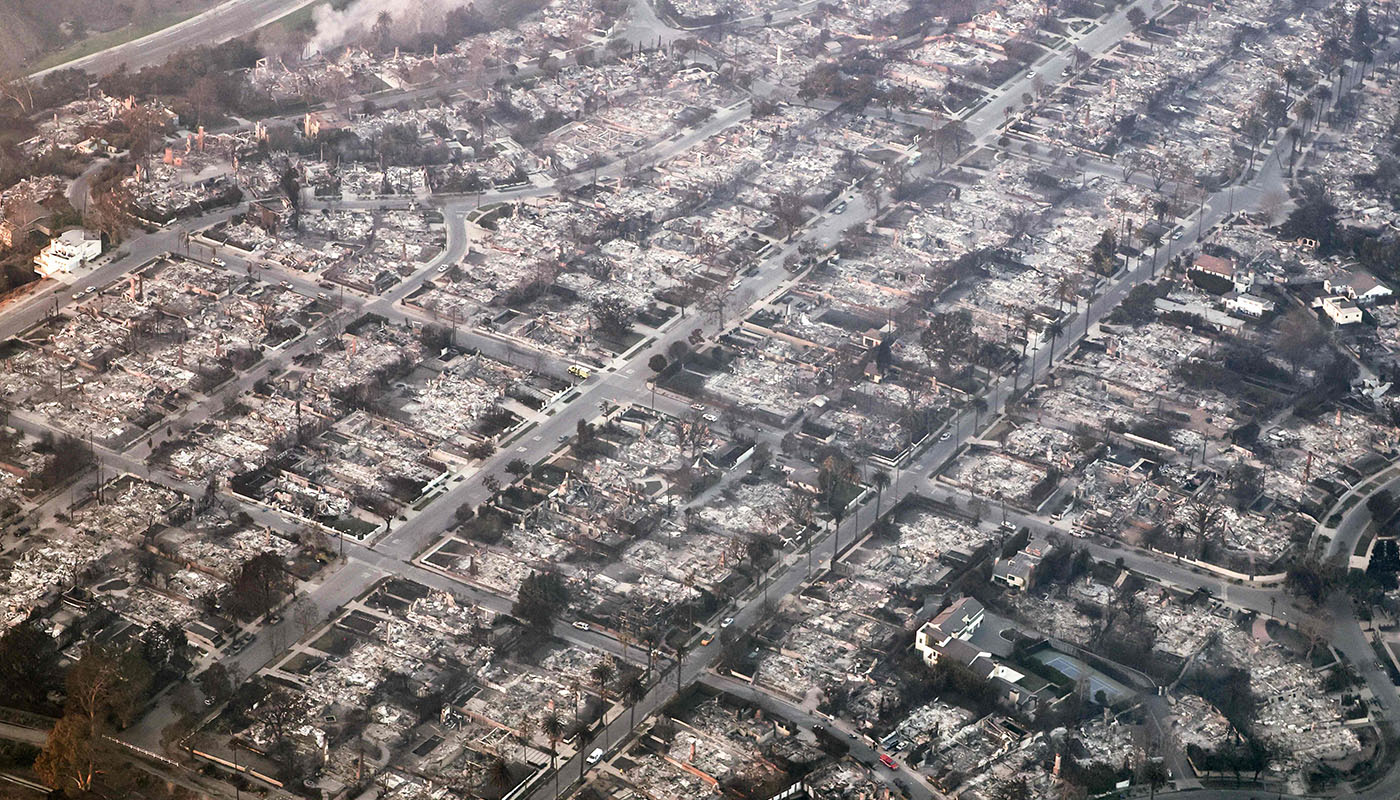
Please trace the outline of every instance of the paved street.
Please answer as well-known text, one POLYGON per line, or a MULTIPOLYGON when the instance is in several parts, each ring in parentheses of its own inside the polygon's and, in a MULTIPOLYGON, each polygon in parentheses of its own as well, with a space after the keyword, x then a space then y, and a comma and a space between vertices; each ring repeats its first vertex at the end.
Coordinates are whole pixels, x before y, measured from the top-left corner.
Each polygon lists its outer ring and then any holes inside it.
MULTIPOLYGON (((823 728, 849 747, 853 757, 866 764, 877 764, 881 752, 868 737, 853 730, 843 722, 811 713, 790 701, 737 680, 708 673, 700 680, 707 686, 753 702, 768 712, 798 724, 810 731, 815 727, 823 728)), ((896 780, 900 781, 912 800, 928 800, 940 796, 931 790, 921 774, 901 762, 895 771, 879 765, 874 770, 875 779, 897 790, 896 780)))
POLYGON ((247 34, 315 1, 311 0, 225 0, 207 11, 164 29, 126 43, 34 73, 36 78, 61 69, 79 68, 98 76, 103 76, 124 66, 134 72, 145 66, 160 64, 179 51, 199 45, 213 45, 247 34))
MULTIPOLYGON (((868 222, 875 214, 863 192, 854 192, 843 214, 819 213, 798 236, 774 250, 734 294, 740 301, 721 319, 693 312, 671 322, 634 353, 600 366, 568 402, 555 402, 537 415, 528 431, 478 467, 468 467, 444 494, 373 543, 344 541, 345 561, 300 590, 324 614, 354 599, 383 577, 395 575, 455 593, 483 607, 508 613, 512 600, 476 588, 415 562, 415 557, 453 525, 457 507, 487 500, 486 475, 501 475, 503 464, 518 457, 532 463, 548 455, 583 421, 598 416, 600 403, 650 403, 648 359, 698 331, 710 337, 736 324, 751 306, 786 290, 801 277, 788 273, 782 264, 804 241, 829 248, 847 228, 868 222)), ((1396 714, 1400 702, 1343 597, 1320 609, 1303 606, 1278 588, 1239 584, 1143 551, 1086 542, 1097 559, 1116 560, 1156 581, 1189 591, 1202 588, 1230 606, 1271 614, 1294 626, 1326 619, 1333 627, 1333 644, 1357 666, 1387 715, 1396 714)), ((98 73, 161 61, 174 51, 194 43, 222 41, 306 4, 310 0, 229 0, 213 10, 151 37, 86 58, 77 64, 98 73)), ((344 316, 373 312, 397 323, 422 323, 436 320, 401 303, 442 267, 460 261, 471 245, 465 216, 479 204, 547 195, 555 188, 543 179, 536 185, 475 196, 431 199, 443 211, 447 233, 446 250, 381 298, 344 292, 344 316)), ((1061 358, 1136 285, 1151 279, 1148 259, 1140 259, 1105 283, 1065 322, 1064 333, 987 388, 982 423, 994 418, 1017 392, 1044 378, 1053 367, 1050 352, 1061 358)), ((126 255, 103 263, 70 286, 47 282, 2 310, 0 336, 14 336, 91 286, 104 286, 179 243, 178 229, 164 229, 134 236, 120 248, 126 255)), ((657 668, 667 670, 635 710, 643 719, 673 697, 678 687, 698 679, 748 698, 808 726, 826 723, 786 700, 708 672, 721 653, 717 644, 694 647, 679 667, 665 659, 657 668)), ((1208 230, 1233 211, 1255 208, 1287 187, 1276 148, 1261 157, 1258 173, 1242 186, 1210 195, 1199 216, 1184 220, 1180 237, 1165 241, 1155 259, 1158 267, 1195 246, 1197 230, 1208 230)), ((959 412, 901 472, 881 504, 887 510, 911 492, 947 497, 949 490, 930 480, 930 474, 951 459, 975 433, 976 411, 959 412)), ((198 424, 270 371, 315 348, 320 328, 264 356, 264 360, 174 418, 170 425, 183 430, 198 424)), ((975 147, 993 142, 1034 80, 1024 73, 964 119, 975 147)), ((301 636, 300 625, 286 618, 273 626, 253 627, 254 642, 240 653, 220 656, 223 664, 252 675, 301 636)), ((564 378, 568 362, 538 355, 521 345, 461 327, 456 341, 497 358, 564 378)), ((650 163, 668 159, 750 116, 748 102, 721 109, 701 126, 646 148, 639 160, 650 163)), ((812 561, 824 563, 857 541, 875 520, 876 504, 866 498, 836 531, 828 526, 812 542, 812 561)), ((1153 10, 1148 0, 1137 0, 1075 40, 1090 55, 1105 51, 1130 31, 1129 9, 1153 10)), ((667 26, 645 2, 638 1, 624 30, 630 40, 647 45, 689 34, 667 26)), ((775 599, 799 590, 809 577, 805 554, 788 554, 773 571, 768 595, 775 599)), ((161 732, 176 716, 167 701, 123 735, 127 741, 158 752, 161 732)), ((564 779, 577 779, 584 755, 594 746, 615 745, 629 733, 632 713, 625 711, 611 720, 597 740, 559 766, 564 779)), ((1361 501, 1343 517, 1328 550, 1344 557, 1370 521, 1361 501)), ((601 630, 579 631, 562 619, 554 630, 561 638, 622 657, 622 644, 601 630)), ((309 297, 326 291, 314 277, 281 269, 251 268, 255 280, 286 283, 309 297)), ((146 474, 144 443, 124 452, 97 448, 105 468, 146 474)), ((765 612, 762 592, 754 589, 730 611, 737 631, 757 624, 765 612)), ((1042 80, 1054 82, 1073 64, 1068 46, 1034 65, 1042 80)), ((235 275, 248 273, 248 263, 224 247, 216 251, 194 245, 193 255, 206 258, 217 252, 235 275)), ((296 523, 257 505, 244 502, 255 521, 286 531, 296 523)), ((882 781, 903 777, 919 800, 934 796, 913 771, 886 772, 876 767, 882 781)), ((1400 769, 1362 796, 1377 799, 1400 796, 1400 769)), ((11 423, 34 434, 52 429, 47 420, 16 412, 11 423)), ((1009 519, 1042 532, 1060 530, 1033 516, 1010 512, 1009 519)), ((864 740, 851 740, 854 756, 873 765, 878 754, 864 740)), ((192 231, 229 216, 225 209, 187 223, 192 231)), ((678 415, 691 414, 685 403, 659 397, 663 410, 678 415)), ((620 160, 600 169, 599 178, 618 178, 626 166, 620 160)), ((532 793, 533 800, 551 799, 554 784, 546 779, 532 793)), ((1191 796, 1233 800, 1250 794, 1206 791, 1191 796)), ((202 489, 161 475, 160 480, 193 495, 202 489)), ((925 163, 910 172, 932 176, 933 165, 925 163)), ((645 661, 645 654, 631 647, 628 658, 645 661)), ((329 204, 371 206, 386 201, 329 204)))
MULTIPOLYGON (((494 457, 478 471, 370 547, 347 543, 348 564, 309 594, 319 608, 332 608, 359 594, 374 581, 393 572, 441 586, 441 577, 413 567, 408 562, 449 527, 456 508, 464 503, 478 504, 488 497, 482 479, 511 458, 537 461, 557 447, 557 438, 574 431, 579 421, 596 416, 599 400, 646 402, 650 370, 641 367, 652 354, 664 353, 671 342, 688 337, 696 327, 709 336, 731 323, 696 316, 675 322, 627 362, 606 367, 580 386, 578 397, 539 421, 531 433, 494 457)), ((758 275, 745 281, 740 291, 747 298, 766 298, 796 280, 781 265, 802 239, 830 243, 846 228, 874 217, 863 196, 851 198, 844 215, 820 214, 800 237, 774 252, 761 266, 758 275)), ((972 433, 973 413, 960 414, 949 424, 954 435, 934 443, 904 471, 907 475, 919 476, 949 460, 972 433)), ((838 543, 845 549, 874 521, 874 504, 861 505, 839 532, 827 529, 813 545, 814 559, 828 560, 838 543)), ((994 414, 1017 386, 1025 386, 1048 372, 1051 360, 1038 354, 1011 376, 1002 377, 985 395, 994 414)), ((1005 117, 1002 111, 1020 92, 1017 84, 966 121, 976 143, 985 144, 997 135, 1005 117)), ((1132 286, 1147 278, 1147 267, 1141 263, 1108 285, 1096 302, 1083 311, 1091 324, 1114 307, 1132 286)), ((232 660, 247 672, 259 667, 271 655, 270 641, 286 642, 292 637, 285 622, 259 632, 253 645, 232 660)), ((746 110, 732 109, 717 115, 708 124, 655 153, 658 158, 680 152, 714 131, 741 119, 746 110)), ((769 593, 777 598, 798 589, 806 579, 805 558, 791 555, 774 579, 769 593)), ((1124 9, 1082 40, 1083 48, 1107 47, 1127 32, 1124 9)), ((473 199, 444 204, 449 236, 448 255, 465 253, 461 216, 473 199)), ((400 299, 433 273, 434 264, 426 266, 389 298, 368 301, 363 308, 391 315, 400 299)), ((682 684, 694 679, 710 666, 719 648, 696 648, 682 668, 682 684)), ((754 623, 762 612, 761 592, 731 612, 740 628, 754 623)), ((660 706, 674 691, 668 679, 657 684, 637 711, 641 717, 660 706)), ((1067 352, 1083 333, 1083 326, 1072 318, 1057 352, 1067 352)), ((1223 192, 1206 204, 1207 225, 1223 216, 1223 192)), ((1043 66, 1056 75, 1069 55, 1059 53, 1043 66)), ((609 723, 608 738, 614 741, 624 733, 622 717, 609 723)), ((1164 261, 1188 245, 1189 238, 1165 245, 1164 261)), ((489 607, 507 601, 487 596, 472 596, 489 607)), ((904 482, 905 492, 922 488, 922 481, 910 478, 904 482)), ((311 293, 314 287, 288 276, 295 288, 311 293)), ((565 775, 574 774, 578 757, 560 767, 565 775)), ((1255 183, 1277 180, 1277 175, 1260 174, 1255 183)), ((139 726, 148 738, 155 723, 139 726)), ((736 308, 730 319, 741 318, 747 312, 736 308)), ((560 632, 574 638, 572 628, 560 632)), ((483 204, 499 197, 482 198, 483 204)), ((920 171, 932 171, 926 163, 920 171)))
POLYGON ((1326 527, 1332 513, 1324 517, 1318 531, 1318 535, 1330 537, 1322 554, 1322 561, 1344 566, 1353 554, 1361 537, 1370 527, 1372 516, 1365 503, 1369 498, 1384 491, 1400 494, 1400 471, 1387 472, 1373 487, 1370 479, 1362 481, 1350 492, 1338 499, 1337 508, 1342 508, 1349 502, 1355 502, 1349 509, 1342 512, 1343 516, 1336 528, 1326 527))

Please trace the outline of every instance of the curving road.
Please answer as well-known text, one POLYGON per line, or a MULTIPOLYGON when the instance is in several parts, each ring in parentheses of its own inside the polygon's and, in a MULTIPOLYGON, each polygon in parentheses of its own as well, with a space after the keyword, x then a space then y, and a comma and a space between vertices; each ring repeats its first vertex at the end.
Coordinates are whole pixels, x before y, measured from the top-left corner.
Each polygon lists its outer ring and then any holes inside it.
POLYGON ((218 44, 253 31, 318 0, 227 0, 195 16, 145 36, 32 74, 35 79, 54 71, 73 68, 81 69, 100 77, 125 66, 130 70, 161 63, 179 51, 195 46, 218 44))

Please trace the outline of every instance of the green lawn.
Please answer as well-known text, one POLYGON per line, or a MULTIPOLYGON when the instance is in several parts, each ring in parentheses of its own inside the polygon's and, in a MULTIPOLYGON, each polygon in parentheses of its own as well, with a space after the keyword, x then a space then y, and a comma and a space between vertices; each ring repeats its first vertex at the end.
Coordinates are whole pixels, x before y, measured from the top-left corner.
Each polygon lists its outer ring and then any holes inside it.
POLYGON ((42 71, 154 33, 182 22, 207 9, 196 9, 188 11, 174 12, 156 16, 142 24, 125 26, 115 30, 92 35, 64 49, 51 54, 33 66, 33 71, 42 71))
POLYGON ((287 30, 293 30, 300 27, 312 27, 312 16, 315 8, 329 4, 333 0, 319 0, 281 17, 274 21, 272 25, 281 25, 287 30))

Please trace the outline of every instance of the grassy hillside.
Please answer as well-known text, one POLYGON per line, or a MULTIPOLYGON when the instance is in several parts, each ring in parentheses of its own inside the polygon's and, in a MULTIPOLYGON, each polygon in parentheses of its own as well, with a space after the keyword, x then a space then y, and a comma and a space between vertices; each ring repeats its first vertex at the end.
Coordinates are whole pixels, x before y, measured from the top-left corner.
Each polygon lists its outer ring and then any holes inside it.
POLYGON ((30 72, 88 54, 147 34, 176 23, 215 5, 220 0, 119 0, 104 2, 89 0, 0 0, 0 70, 6 73, 18 71, 30 72))

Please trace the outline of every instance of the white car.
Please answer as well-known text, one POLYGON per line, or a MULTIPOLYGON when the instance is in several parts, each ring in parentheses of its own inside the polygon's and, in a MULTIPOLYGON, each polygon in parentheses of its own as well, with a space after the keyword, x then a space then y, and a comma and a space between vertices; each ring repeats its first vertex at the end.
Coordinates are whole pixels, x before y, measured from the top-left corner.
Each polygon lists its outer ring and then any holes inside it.
POLYGON ((946 430, 939 436, 939 441, 945 441, 951 438, 951 432, 946 430))
POLYGON ((218 257, 211 258, 211 263, 216 266, 221 267, 227 266, 226 262, 222 259, 218 257))
POLYGON ((595 748, 587 757, 586 762, 590 765, 597 764, 602 759, 604 752, 602 748, 595 748))
POLYGON ((587 631, 591 630, 591 626, 587 623, 582 621, 576 621, 572 623, 573 627, 579 630, 583 631, 587 631))
POLYGON ((726 628, 732 625, 735 621, 733 617, 727 617, 723 619, 720 625, 721 628, 726 628))

